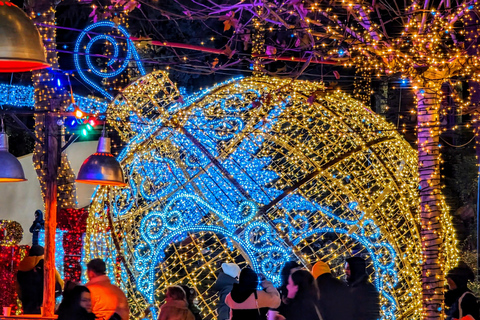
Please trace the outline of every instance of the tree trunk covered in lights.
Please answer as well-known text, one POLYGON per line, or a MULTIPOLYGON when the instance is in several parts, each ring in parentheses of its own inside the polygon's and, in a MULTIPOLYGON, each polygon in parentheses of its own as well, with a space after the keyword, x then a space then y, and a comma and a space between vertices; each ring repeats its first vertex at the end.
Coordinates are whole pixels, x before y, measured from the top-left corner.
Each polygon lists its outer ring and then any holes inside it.
MULTIPOLYGON (((55 28, 43 26, 45 25, 55 25, 55 7, 61 1, 41 0, 27 0, 27 6, 30 12, 32 18, 37 24, 37 26, 43 38, 46 51, 47 62, 51 65, 51 68, 33 72, 33 78, 35 90, 35 112, 35 134, 42 143, 36 143, 34 151, 34 164, 41 186, 43 197, 45 201, 45 167, 46 169, 45 156, 47 149, 45 143, 45 128, 46 111, 64 111, 70 102, 67 90, 62 86, 58 86, 57 79, 64 80, 64 76, 59 67, 58 58, 56 51, 56 32, 55 28), (52 104, 59 107, 51 108, 52 104)), ((76 198, 74 182, 74 173, 67 158, 66 153, 61 153, 59 167, 57 178, 58 189, 57 198, 59 208, 74 208, 76 204, 76 198)), ((64 139, 60 128, 55 128, 55 136, 60 145, 64 145, 64 139)), ((55 119, 55 124, 61 118, 55 119)))
POLYGON ((441 205, 442 200, 440 180, 439 113, 441 98, 441 81, 435 82, 423 81, 425 85, 416 89, 415 93, 417 98, 418 144, 418 149, 420 197, 420 212, 422 247, 422 276, 423 308, 423 320, 443 319, 443 301, 444 279, 443 261, 444 255, 442 248, 443 239, 442 235, 443 231, 441 223, 442 211, 441 205))
POLYGON ((45 26, 48 25, 55 25, 55 8, 58 2, 49 0, 27 0, 26 4, 32 19, 36 22, 45 46, 47 62, 52 66, 50 68, 33 72, 35 107, 35 133, 40 142, 35 145, 33 160, 40 183, 45 205, 45 241, 44 288, 43 315, 50 317, 54 315, 55 299, 55 241, 57 209, 63 207, 67 208, 75 205, 75 199, 74 176, 65 154, 61 154, 60 150, 63 140, 61 133, 61 128, 58 123, 61 119, 58 112, 63 111, 68 104, 68 96, 65 88, 57 85, 57 80, 60 73, 56 51, 56 39, 55 28, 45 26))

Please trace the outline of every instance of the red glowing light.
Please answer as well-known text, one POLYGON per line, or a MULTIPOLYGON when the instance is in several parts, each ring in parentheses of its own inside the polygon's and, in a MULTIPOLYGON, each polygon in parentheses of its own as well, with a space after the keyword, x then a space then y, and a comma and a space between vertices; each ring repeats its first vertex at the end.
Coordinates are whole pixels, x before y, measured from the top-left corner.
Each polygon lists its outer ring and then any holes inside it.
POLYGON ((32 61, 20 60, 4 60, 0 59, 0 73, 23 72, 25 72, 33 70, 43 69, 49 67, 49 65, 43 62, 32 61))

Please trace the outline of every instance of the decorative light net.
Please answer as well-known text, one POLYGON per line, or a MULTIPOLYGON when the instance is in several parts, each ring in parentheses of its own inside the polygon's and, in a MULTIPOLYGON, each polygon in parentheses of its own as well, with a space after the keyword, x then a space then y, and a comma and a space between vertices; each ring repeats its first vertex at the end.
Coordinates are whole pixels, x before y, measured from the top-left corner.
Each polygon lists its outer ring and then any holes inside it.
MULTIPOLYGON (((329 263, 336 275, 341 278, 345 259, 350 256, 362 256, 368 260, 371 279, 380 291, 383 319, 419 318, 421 303, 421 246, 418 234, 416 153, 385 120, 342 92, 326 92, 320 83, 263 77, 236 79, 184 98, 164 72, 156 72, 143 77, 125 89, 109 107, 107 119, 128 144, 119 157, 128 181, 128 187, 100 187, 95 194, 90 211, 86 241, 85 262, 97 256, 106 259, 110 269, 109 274, 128 294, 133 317, 156 319, 167 285, 186 284, 195 288, 199 296, 199 304, 205 319, 215 319, 215 305, 218 298, 210 289, 224 262, 237 262, 242 267, 247 263, 278 285, 280 268, 289 260, 296 260, 308 266, 320 259, 329 263)), ((446 233, 449 243, 453 243, 451 234, 446 233)))

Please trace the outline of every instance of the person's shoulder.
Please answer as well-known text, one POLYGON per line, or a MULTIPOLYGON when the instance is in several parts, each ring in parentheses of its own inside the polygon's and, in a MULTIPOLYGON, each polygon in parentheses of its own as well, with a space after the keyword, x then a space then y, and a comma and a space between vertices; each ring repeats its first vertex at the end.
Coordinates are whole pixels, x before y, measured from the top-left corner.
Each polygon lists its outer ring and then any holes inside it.
POLYGON ((335 286, 343 287, 347 287, 347 283, 337 278, 332 275, 332 276, 328 278, 328 283, 335 286))

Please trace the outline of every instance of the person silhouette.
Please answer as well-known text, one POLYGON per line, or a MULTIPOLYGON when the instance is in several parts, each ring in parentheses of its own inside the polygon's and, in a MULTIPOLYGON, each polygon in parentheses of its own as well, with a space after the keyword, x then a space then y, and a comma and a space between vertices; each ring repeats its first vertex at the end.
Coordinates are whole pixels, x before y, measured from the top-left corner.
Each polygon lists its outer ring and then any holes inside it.
POLYGON ((39 233, 43 230, 45 229, 44 224, 45 222, 43 218, 43 212, 40 210, 36 210, 35 213, 35 219, 32 224, 32 225, 29 230, 30 233, 32 233, 32 246, 39 245, 39 233))

